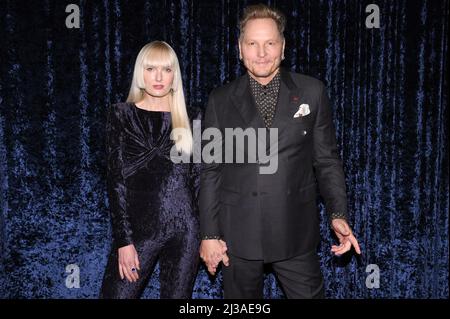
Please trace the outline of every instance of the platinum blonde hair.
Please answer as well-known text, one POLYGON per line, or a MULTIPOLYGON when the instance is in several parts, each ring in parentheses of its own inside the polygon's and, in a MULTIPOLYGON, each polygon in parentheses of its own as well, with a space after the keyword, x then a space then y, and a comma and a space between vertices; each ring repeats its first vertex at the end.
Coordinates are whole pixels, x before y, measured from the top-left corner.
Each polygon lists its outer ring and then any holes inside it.
POLYGON ((172 136, 176 131, 175 146, 177 151, 187 154, 192 154, 193 141, 192 132, 187 113, 180 69, 179 62, 176 54, 170 45, 163 41, 154 41, 145 45, 140 51, 136 59, 131 86, 128 96, 127 102, 137 103, 143 99, 145 92, 144 71, 149 65, 156 66, 170 67, 174 73, 173 83, 170 92, 169 102, 171 111, 172 127, 172 136))

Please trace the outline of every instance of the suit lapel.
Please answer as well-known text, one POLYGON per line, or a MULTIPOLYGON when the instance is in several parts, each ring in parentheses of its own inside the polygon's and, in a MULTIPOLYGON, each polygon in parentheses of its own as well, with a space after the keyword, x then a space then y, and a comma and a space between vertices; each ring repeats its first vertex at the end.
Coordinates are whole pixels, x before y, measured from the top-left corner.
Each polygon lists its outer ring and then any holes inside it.
POLYGON ((251 93, 249 84, 248 73, 240 77, 239 82, 235 91, 231 98, 233 104, 240 114, 242 118, 248 127, 256 128, 265 126, 257 108, 251 93))
POLYGON ((272 126, 278 128, 280 136, 282 130, 286 129, 286 124, 292 120, 293 116, 298 109, 298 107, 302 102, 304 98, 304 90, 300 87, 298 87, 292 79, 288 71, 281 67, 281 81, 279 94, 278 101, 276 107, 275 115, 272 126))
MULTIPOLYGON (((278 128, 278 136, 280 137, 282 133, 288 126, 289 121, 292 121, 293 116, 297 111, 300 104, 304 103, 305 96, 304 93, 304 89, 296 85, 292 79, 289 71, 280 67, 281 79, 279 95, 276 107, 274 119, 272 125, 273 128, 278 128)), ((265 128, 263 120, 257 108, 251 93, 249 84, 248 73, 240 77, 235 90, 231 97, 232 102, 247 126, 242 128, 244 129, 247 127, 258 128, 265 128)))

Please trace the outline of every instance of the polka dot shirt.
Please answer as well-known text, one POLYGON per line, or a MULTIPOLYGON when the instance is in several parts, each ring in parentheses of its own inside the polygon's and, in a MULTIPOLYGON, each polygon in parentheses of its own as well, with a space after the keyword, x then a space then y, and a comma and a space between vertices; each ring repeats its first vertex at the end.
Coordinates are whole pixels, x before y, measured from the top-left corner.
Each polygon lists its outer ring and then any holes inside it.
POLYGON ((280 87, 280 72, 278 71, 274 78, 266 85, 262 85, 250 76, 249 75, 250 88, 258 109, 266 127, 266 128, 270 128, 272 124, 275 115, 276 105, 278 100, 278 96, 280 87))

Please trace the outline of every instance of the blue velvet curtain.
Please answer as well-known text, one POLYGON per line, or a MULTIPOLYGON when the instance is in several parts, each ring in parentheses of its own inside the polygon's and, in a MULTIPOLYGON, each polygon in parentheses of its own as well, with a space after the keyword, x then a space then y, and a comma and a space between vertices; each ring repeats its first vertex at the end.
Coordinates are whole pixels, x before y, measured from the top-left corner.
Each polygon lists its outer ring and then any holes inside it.
MULTIPOLYGON (((188 104, 204 107, 211 89, 235 78, 244 72, 237 52, 238 20, 244 6, 257 1, 197 1, 193 0, 103 1, 28 1, 2 0, 0 4, 0 269, 0 298, 97 298, 111 241, 108 205, 105 186, 105 111, 110 103, 124 101, 128 92, 134 61, 141 46, 153 40, 162 39, 172 44, 180 59, 188 104), (65 7, 71 3, 79 5, 81 12, 81 29, 67 29, 65 7), (76 264, 80 271, 80 288, 67 288, 65 283, 68 264, 76 264)), ((344 163, 352 225, 362 247, 362 258, 333 257, 329 251, 334 240, 327 226, 322 203, 321 207, 323 241, 319 249, 328 298, 448 298, 448 128, 447 71, 449 0, 380 0, 372 1, 340 0, 299 0, 295 1, 260 1, 279 7, 287 16, 285 68, 319 78, 326 83, 333 108, 339 146, 344 163), (380 7, 380 29, 367 29, 365 9, 372 2, 380 7), (368 289, 366 283, 370 263, 379 266, 380 288, 368 289)), ((221 274, 212 281, 200 267, 192 298, 222 298, 221 274)), ((266 298, 283 298, 282 292, 272 274, 268 272, 264 286, 266 298)), ((158 270, 144 293, 145 298, 158 298, 158 270)))

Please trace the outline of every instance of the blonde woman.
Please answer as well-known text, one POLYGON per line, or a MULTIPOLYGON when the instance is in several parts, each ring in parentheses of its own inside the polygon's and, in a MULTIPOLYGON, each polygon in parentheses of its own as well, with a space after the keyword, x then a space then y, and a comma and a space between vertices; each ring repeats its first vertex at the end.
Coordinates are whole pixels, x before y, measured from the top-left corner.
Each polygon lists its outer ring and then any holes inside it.
POLYGON ((170 157, 170 151, 173 145, 180 154, 191 155, 193 144, 192 132, 185 102, 179 64, 175 51, 166 43, 161 41, 155 41, 143 46, 136 60, 131 87, 126 103, 112 105, 108 116, 107 133, 108 166, 107 173, 108 192, 113 232, 113 245, 105 272, 101 292, 101 298, 139 298, 144 290, 157 262, 160 266, 160 298, 190 298, 197 270, 199 242, 199 224, 196 206, 198 190, 198 164, 181 163, 175 164, 170 157), (173 128, 180 132, 175 140, 170 139, 173 128))

